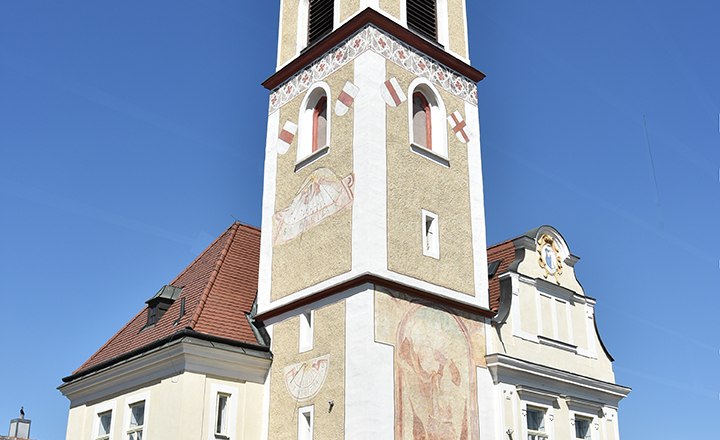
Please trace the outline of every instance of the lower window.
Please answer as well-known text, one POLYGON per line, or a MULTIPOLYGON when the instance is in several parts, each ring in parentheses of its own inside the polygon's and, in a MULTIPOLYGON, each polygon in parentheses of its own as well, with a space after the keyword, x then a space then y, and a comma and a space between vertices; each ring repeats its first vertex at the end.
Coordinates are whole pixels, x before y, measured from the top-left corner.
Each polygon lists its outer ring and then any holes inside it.
POLYGON ((589 418, 579 417, 575 417, 575 431, 576 439, 591 439, 591 430, 590 432, 591 421, 589 418))
POLYGON ((145 401, 142 401, 129 405, 130 419, 127 434, 127 440, 143 440, 145 408, 145 401))
POLYGON ((110 437, 112 417, 112 411, 107 411, 98 414, 98 430, 96 440, 108 440, 110 437))
POLYGON ((528 440, 544 440, 548 438, 545 426, 545 410, 540 408, 528 407, 527 410, 527 414, 526 418, 528 431, 528 440))

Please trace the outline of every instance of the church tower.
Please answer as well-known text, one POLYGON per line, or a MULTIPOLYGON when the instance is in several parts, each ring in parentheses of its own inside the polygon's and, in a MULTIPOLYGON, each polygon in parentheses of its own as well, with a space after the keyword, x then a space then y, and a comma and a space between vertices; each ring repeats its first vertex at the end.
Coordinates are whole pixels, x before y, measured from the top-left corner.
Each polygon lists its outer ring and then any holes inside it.
POLYGON ((270 90, 264 184, 261 250, 256 321, 263 324, 272 338, 273 363, 266 387, 265 429, 270 439, 409 438, 475 439, 491 437, 492 417, 485 422, 478 396, 493 386, 485 366, 485 328, 493 314, 489 309, 485 228, 476 83, 485 76, 469 64, 465 0, 281 0, 277 70, 263 85, 270 90))

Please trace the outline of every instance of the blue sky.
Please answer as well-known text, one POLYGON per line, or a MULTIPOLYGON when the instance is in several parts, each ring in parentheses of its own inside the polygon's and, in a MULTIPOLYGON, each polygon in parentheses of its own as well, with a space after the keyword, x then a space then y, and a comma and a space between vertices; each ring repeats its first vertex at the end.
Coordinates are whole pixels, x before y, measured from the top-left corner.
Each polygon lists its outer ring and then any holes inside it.
MULTIPOLYGON (((235 218, 259 226, 267 92, 259 85, 274 69, 279 1, 261 1, 246 9, 247 1, 126 1, 122 2, 11 0, 0 3, 0 325, 0 432, 23 404, 38 440, 64 439, 68 402, 55 388, 121 326, 235 218)), ((711 1, 624 0, 608 2, 485 0, 468 2, 472 64, 488 75, 479 88, 488 241, 500 242, 544 223, 557 227, 581 260, 575 268, 588 294, 598 299, 597 318, 602 337, 614 357, 617 381, 634 389, 621 405, 620 428, 624 439, 705 437, 720 405, 720 357, 717 324, 719 185, 720 112, 719 5, 711 1)))

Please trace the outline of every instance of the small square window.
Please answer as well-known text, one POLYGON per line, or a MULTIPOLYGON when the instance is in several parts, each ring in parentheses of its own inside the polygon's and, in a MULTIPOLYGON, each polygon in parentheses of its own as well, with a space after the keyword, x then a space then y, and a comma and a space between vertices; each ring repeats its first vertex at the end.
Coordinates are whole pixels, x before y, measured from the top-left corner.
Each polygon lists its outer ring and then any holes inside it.
POLYGON ((526 413, 526 418, 528 433, 527 440, 544 440, 548 438, 545 427, 545 410, 540 408, 528 407, 526 413))
POLYGON ((130 419, 127 434, 127 440, 143 440, 145 411, 145 401, 142 401, 129 405, 130 415, 130 419))
POLYGON ((576 439, 591 439, 591 433, 590 429, 591 423, 591 419, 583 417, 575 417, 575 425, 576 439))
POLYGON ((106 411, 98 414, 98 430, 96 440, 106 440, 110 438, 111 429, 112 421, 112 411, 106 411))
POLYGON ((230 395, 225 393, 218 393, 217 397, 216 412, 215 435, 220 438, 228 438, 228 421, 229 409, 230 395))

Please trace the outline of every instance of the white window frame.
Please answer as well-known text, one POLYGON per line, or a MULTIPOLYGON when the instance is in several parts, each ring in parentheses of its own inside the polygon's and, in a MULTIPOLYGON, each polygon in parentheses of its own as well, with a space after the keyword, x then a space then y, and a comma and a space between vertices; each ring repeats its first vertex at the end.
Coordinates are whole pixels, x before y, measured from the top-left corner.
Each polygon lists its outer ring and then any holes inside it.
POLYGON ((417 78, 410 83, 407 94, 408 98, 408 134, 410 142, 410 147, 413 152, 420 155, 445 167, 449 167, 447 122, 447 114, 445 105, 438 90, 431 82, 424 78, 417 78), (414 142, 413 107, 413 96, 416 91, 420 91, 424 95, 428 102, 430 108, 431 140, 431 150, 414 142))
POLYGON ((543 440, 547 439, 551 440, 555 440, 554 423, 554 414, 553 407, 539 402, 534 399, 529 400, 521 399, 522 417, 522 427, 523 431, 522 440, 526 440, 529 439, 529 435, 537 435, 537 438, 543 440), (528 430, 527 417, 528 406, 531 409, 538 409, 543 410, 545 414, 544 419, 544 425, 545 431, 541 433, 536 431, 531 432, 528 430))
POLYGON ((229 420, 230 402, 232 395, 228 393, 218 392, 216 396, 214 419, 214 435, 218 438, 228 438, 229 424, 229 420), (224 416, 221 421, 220 402, 224 399, 225 401, 224 416), (218 425, 220 425, 220 429, 218 429, 218 425))
POLYGON ((116 401, 112 400, 113 401, 104 402, 95 406, 94 411, 95 414, 90 438, 92 440, 113 440, 113 432, 117 416, 116 401), (109 412, 111 413, 111 421, 108 435, 101 436, 99 435, 100 421, 100 415, 109 412))
POLYGON ((314 406, 310 406, 302 407, 298 409, 297 418, 298 416, 298 432, 297 436, 298 440, 312 440, 314 436, 314 406))
POLYGON ((302 312, 299 317, 298 349, 299 353, 307 352, 313 349, 314 345, 314 334, 315 314, 314 310, 302 312))
POLYGON ((325 82, 319 82, 312 85, 306 93, 300 107, 300 113, 298 119, 298 125, 297 148, 295 172, 298 171, 328 153, 330 147, 332 127, 332 108, 331 91, 329 85, 325 82), (322 146, 318 145, 317 150, 313 152, 312 147, 313 124, 315 108, 319 100, 323 95, 326 97, 327 109, 327 122, 326 145, 322 146))
POLYGON ((209 388, 209 393, 207 396, 207 403, 206 407, 210 413, 207 417, 207 424, 208 440, 233 440, 237 439, 238 412, 240 407, 240 388, 220 383, 213 383, 209 388), (218 413, 217 414, 218 407, 219 395, 224 395, 228 396, 226 409, 227 413, 227 429, 226 434, 218 434, 216 430, 218 413))
POLYGON ((439 236, 440 234, 439 219, 438 215, 422 208, 421 213, 421 227, 422 241, 423 255, 437 259, 440 259, 440 241, 439 236), (432 219, 432 224, 430 232, 427 228, 427 223, 428 219, 432 219))
POLYGON ((143 392, 141 393, 133 394, 125 397, 123 406, 126 410, 123 415, 123 439, 127 440, 131 432, 142 431, 142 439, 147 440, 148 422, 150 399, 150 392, 143 392), (143 424, 141 429, 130 428, 131 416, 131 406, 139 403, 144 402, 143 424))
POLYGON ((597 429, 594 427, 597 423, 597 415, 580 411, 575 411, 571 410, 570 413, 572 424, 572 438, 573 440, 577 439, 576 435, 576 431, 575 423, 578 418, 584 419, 589 421, 589 431, 591 440, 595 440, 599 438, 598 435, 600 433, 596 433, 597 429))

